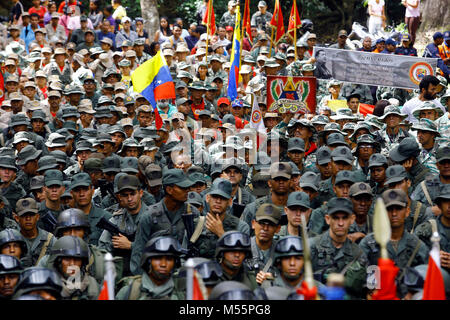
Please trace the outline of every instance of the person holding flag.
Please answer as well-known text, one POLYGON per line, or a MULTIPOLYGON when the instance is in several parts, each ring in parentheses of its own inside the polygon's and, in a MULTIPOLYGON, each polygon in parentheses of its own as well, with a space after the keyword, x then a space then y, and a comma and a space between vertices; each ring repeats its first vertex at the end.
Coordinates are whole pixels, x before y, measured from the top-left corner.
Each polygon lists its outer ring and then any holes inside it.
POLYGON ((176 99, 175 86, 166 61, 160 50, 155 56, 138 67, 131 75, 132 86, 134 91, 139 93, 150 102, 155 114, 155 118, 156 128, 159 129, 162 127, 163 123, 161 116, 159 114, 156 101, 163 99, 176 99))

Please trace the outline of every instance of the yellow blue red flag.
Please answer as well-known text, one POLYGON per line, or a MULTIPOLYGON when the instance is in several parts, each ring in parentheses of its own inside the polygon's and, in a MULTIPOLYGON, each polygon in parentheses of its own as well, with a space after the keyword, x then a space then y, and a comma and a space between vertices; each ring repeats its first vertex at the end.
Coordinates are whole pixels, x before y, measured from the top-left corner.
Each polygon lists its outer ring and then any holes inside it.
POLYGON ((227 91, 230 102, 236 99, 238 95, 237 92, 237 87, 239 79, 240 59, 240 45, 241 41, 240 16, 239 6, 237 6, 236 11, 236 20, 234 34, 233 39, 231 60, 230 62, 231 68, 230 66, 229 76, 228 89, 227 91))

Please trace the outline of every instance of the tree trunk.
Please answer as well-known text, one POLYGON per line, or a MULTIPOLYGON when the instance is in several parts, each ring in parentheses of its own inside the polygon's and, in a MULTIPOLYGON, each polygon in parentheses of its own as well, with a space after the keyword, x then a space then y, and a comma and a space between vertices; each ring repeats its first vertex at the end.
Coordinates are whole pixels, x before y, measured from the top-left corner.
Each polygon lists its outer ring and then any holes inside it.
POLYGON ((149 37, 150 43, 153 42, 154 36, 156 32, 159 28, 159 16, 157 4, 157 0, 142 0, 140 1, 141 5, 142 16, 145 22, 144 25, 145 30, 147 30, 149 37))
POLYGON ((445 30, 449 27, 450 19, 449 0, 422 0, 420 5, 420 9, 422 17, 422 22, 420 26, 420 31, 423 31, 434 28, 444 28, 445 30))

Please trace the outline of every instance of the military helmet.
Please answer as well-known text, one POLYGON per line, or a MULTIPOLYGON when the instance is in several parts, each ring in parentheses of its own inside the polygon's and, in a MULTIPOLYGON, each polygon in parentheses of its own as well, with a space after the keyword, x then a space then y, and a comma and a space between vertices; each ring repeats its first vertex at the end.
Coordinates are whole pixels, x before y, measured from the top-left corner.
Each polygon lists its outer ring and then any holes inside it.
POLYGON ((61 237, 63 229, 70 228, 81 227, 86 228, 88 234, 90 231, 90 225, 87 217, 85 213, 79 209, 75 208, 71 208, 61 212, 58 217, 57 222, 54 233, 56 237, 61 237))
MULTIPOLYGON (((201 257, 192 258, 193 265, 195 270, 199 275, 202 279, 203 283, 207 286, 214 286, 219 283, 222 276, 223 275, 223 271, 220 265, 216 261, 208 259, 201 257)), ((180 279, 186 277, 186 273, 187 269, 184 265, 180 270, 179 275, 180 279)))
POLYGON ((6 229, 0 232, 0 248, 4 245, 8 243, 14 242, 18 242, 20 245, 22 249, 22 256, 23 256, 28 252, 28 248, 24 238, 23 237, 20 233, 20 232, 14 229, 6 229))
POLYGON ((30 267, 23 271, 19 280, 15 288, 14 299, 34 291, 40 290, 44 290, 49 292, 53 294, 57 300, 61 298, 62 282, 60 276, 53 270, 47 268, 39 267, 30 267))
POLYGON ((235 231, 228 231, 223 234, 218 240, 216 246, 215 255, 216 259, 222 258, 223 252, 234 251, 244 251, 247 256, 251 255, 251 246, 250 237, 246 234, 241 232, 235 231))
POLYGON ((294 256, 301 255, 303 256, 303 247, 301 238, 297 236, 285 236, 280 239, 276 244, 274 251, 274 263, 276 264, 278 260, 284 257, 294 256))
POLYGON ((185 252, 181 247, 181 246, 177 239, 169 236, 159 236, 148 241, 145 246, 141 259, 141 266, 143 270, 148 270, 149 258, 157 256, 174 256, 177 263, 179 263, 179 256, 185 252))
POLYGON ((15 300, 45 300, 44 298, 39 295, 35 294, 25 294, 19 297, 14 299, 15 300))
POLYGON ((20 274, 23 270, 23 268, 20 262, 16 257, 8 255, 0 254, 0 275, 7 274, 12 274, 16 273, 20 274))
POLYGON ((54 263, 59 263, 58 258, 69 257, 77 258, 81 258, 84 265, 88 265, 89 255, 89 251, 88 246, 85 241, 80 238, 76 236, 64 236, 55 241, 50 251, 49 265, 56 267, 54 263))
POLYGON ((234 281, 225 281, 220 283, 213 288, 209 297, 209 300, 254 300, 256 299, 254 294, 249 287, 244 284, 240 282, 234 281))
POLYGON ((287 298, 293 290, 286 288, 278 286, 272 286, 267 288, 259 287, 257 288, 253 291, 257 300, 287 300, 287 298))

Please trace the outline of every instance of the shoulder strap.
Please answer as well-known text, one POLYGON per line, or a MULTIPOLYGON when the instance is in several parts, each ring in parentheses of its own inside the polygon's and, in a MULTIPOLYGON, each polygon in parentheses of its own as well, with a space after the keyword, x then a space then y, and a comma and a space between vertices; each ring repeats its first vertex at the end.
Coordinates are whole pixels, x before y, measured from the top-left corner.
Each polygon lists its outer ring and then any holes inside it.
POLYGON ((428 202, 432 207, 433 205, 433 201, 432 201, 429 193, 425 183, 425 180, 421 181, 420 185, 423 191, 428 202))
POLYGON ((421 245, 421 243, 420 239, 417 239, 417 243, 413 252, 408 261, 399 278, 399 282, 401 281, 405 273, 406 269, 410 267, 421 245))
POLYGON ((190 242, 195 243, 198 239, 201 234, 202 231, 205 223, 206 221, 206 217, 204 216, 199 216, 199 219, 196 226, 195 230, 190 239, 190 242))
POLYGON ((356 257, 353 259, 341 270, 340 274, 345 275, 346 272, 351 265, 358 260, 361 255, 362 255, 363 251, 361 249, 356 257))
POLYGON ((140 277, 135 279, 134 279, 131 285, 130 284, 130 288, 127 301, 128 300, 137 300, 140 296, 140 289, 142 281, 142 277, 140 277))
POLYGON ((53 237, 52 233, 48 232, 47 239, 42 248, 39 256, 37 261, 36 262, 36 266, 45 254, 49 245, 51 240, 53 237))

